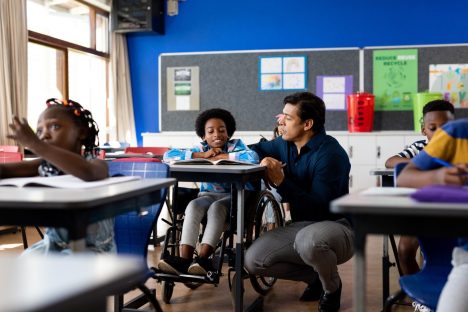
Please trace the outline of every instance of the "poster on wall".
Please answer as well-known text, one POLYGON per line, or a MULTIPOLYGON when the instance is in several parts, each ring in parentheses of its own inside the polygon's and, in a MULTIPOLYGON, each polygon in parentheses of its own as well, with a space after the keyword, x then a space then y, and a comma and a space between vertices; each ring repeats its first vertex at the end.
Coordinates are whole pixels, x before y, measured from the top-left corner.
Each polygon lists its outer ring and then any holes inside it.
POLYGON ((468 108, 468 98, 467 94, 468 88, 468 64, 431 64, 429 67, 429 91, 434 92, 439 92, 443 94, 445 99, 451 102, 456 108, 468 108))
POLYGON ((348 75, 346 76, 317 76, 316 84, 317 86, 316 93, 325 103, 327 110, 346 110, 346 99, 347 95, 351 94, 353 90, 353 75, 348 75))
POLYGON ((302 90, 306 89, 306 56, 283 56, 279 57, 259 57, 259 89, 263 91, 286 90, 302 90))
POLYGON ((412 94, 418 92, 418 53, 417 49, 401 49, 399 50, 379 50, 373 51, 373 93, 375 96, 375 110, 385 111, 406 110, 413 110, 412 94))
POLYGON ((167 105, 168 111, 181 111, 200 110, 199 103, 199 67, 167 67, 167 105))

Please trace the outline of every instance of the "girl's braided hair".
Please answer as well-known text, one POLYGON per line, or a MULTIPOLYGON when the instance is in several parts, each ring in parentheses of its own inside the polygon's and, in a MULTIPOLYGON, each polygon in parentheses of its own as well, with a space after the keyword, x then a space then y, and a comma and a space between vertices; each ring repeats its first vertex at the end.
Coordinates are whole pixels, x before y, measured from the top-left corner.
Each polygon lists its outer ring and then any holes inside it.
POLYGON ((51 98, 46 101, 47 108, 54 107, 59 107, 69 114, 76 123, 78 127, 82 128, 86 130, 86 136, 81 142, 84 147, 84 156, 95 156, 99 151, 99 136, 98 138, 99 129, 97 124, 95 120, 94 120, 90 111, 82 107, 79 103, 69 99, 70 100, 61 101, 55 98, 51 98))

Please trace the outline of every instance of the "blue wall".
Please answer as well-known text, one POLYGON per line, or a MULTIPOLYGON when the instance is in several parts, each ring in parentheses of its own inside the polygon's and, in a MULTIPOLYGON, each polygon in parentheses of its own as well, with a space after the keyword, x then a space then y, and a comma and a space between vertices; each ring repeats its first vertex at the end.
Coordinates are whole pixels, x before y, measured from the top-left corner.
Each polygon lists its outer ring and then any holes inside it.
POLYGON ((135 119, 138 143, 142 143, 141 132, 159 132, 158 113, 158 57, 160 53, 240 50, 352 47, 462 43, 468 42, 468 34, 464 15, 468 9, 467 0, 454 0, 446 3, 445 7, 440 1, 430 0, 359 1, 345 0, 336 1, 302 0, 187 0, 179 3, 179 15, 171 17, 166 16, 166 35, 143 33, 128 34, 128 45, 133 93, 135 119))

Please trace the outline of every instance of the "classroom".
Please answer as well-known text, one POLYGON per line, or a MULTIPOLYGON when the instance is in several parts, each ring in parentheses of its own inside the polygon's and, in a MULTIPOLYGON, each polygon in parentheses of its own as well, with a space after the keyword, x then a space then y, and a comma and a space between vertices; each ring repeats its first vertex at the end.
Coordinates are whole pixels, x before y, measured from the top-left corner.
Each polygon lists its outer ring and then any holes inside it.
MULTIPOLYGON (((465 139, 468 114, 468 45, 463 14, 468 8, 466 1, 441 2, 314 1, 119 0, 0 0, 0 264, 0 292, 11 294, 0 300, 0 311, 125 311, 141 298, 141 310, 178 311, 201 309, 208 311, 445 311, 439 297, 450 273, 468 271, 466 220, 468 213, 465 178, 468 164, 463 143, 453 150, 453 157, 437 152, 447 137, 465 139), (430 246, 443 266, 430 296, 420 286, 414 293, 406 289, 407 277, 431 275, 430 246), (277 247, 280 241, 289 246, 286 262, 267 264, 261 256, 277 247), (126 218, 138 221, 139 238, 125 246, 126 218), (194 158, 227 159, 240 164, 223 165, 193 164, 194 158), (447 197, 420 201, 413 199, 428 188, 447 197), (317 232, 330 249, 317 261, 317 232), (445 248, 424 245, 426 235, 444 239, 445 248), (290 269, 272 277, 265 273, 282 264, 290 269), (203 198, 211 198, 204 213, 195 213, 203 198), (43 267, 33 281, 21 273, 43 267), (187 219, 201 217, 198 223, 190 234, 187 219), (456 184, 458 193, 453 193, 437 184, 456 184), (348 247, 328 246, 332 236, 348 247), (47 258, 32 255, 45 249, 47 258), (416 270, 407 270, 408 263, 418 265, 416 270), (210 138, 222 130, 223 139, 210 138), (225 225, 212 227, 222 217, 225 225), (317 230, 328 221, 328 230, 317 230), (291 274, 292 266, 302 274, 291 274), (410 165, 396 165, 402 159, 410 165), (100 255, 79 252, 92 250, 100 255)), ((444 289, 442 301, 452 294, 444 289)), ((461 311, 468 311, 466 300, 461 311)))

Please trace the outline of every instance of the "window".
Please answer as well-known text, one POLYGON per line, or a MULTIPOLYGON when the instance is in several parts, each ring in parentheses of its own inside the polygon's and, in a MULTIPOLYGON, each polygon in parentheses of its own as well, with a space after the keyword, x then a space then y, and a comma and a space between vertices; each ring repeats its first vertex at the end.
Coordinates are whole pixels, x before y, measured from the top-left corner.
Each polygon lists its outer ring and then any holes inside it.
POLYGON ((109 15, 108 0, 27 0, 27 12, 29 36, 28 53, 28 121, 34 129, 38 118, 45 107, 45 102, 48 98, 55 97, 62 99, 70 98, 78 102, 91 111, 101 131, 99 137, 101 143, 109 141, 108 120, 112 120, 109 115, 109 53, 109 15))

